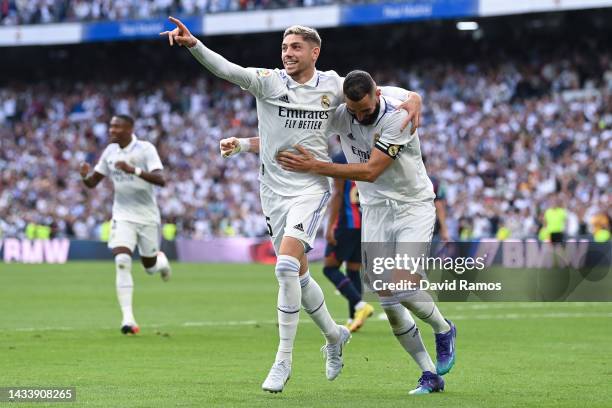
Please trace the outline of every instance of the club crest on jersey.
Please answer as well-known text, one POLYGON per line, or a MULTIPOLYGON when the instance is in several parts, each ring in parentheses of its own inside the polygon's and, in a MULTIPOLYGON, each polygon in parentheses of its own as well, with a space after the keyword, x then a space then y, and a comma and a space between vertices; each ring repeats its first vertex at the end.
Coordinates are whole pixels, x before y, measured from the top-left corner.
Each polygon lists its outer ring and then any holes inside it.
POLYGON ((330 98, 326 95, 323 95, 321 98, 321 106, 326 109, 330 108, 331 104, 330 98))
POLYGON ((263 69, 257 69, 256 73, 258 77, 266 77, 270 75, 271 75, 271 71, 269 69, 265 69, 261 68, 263 69))

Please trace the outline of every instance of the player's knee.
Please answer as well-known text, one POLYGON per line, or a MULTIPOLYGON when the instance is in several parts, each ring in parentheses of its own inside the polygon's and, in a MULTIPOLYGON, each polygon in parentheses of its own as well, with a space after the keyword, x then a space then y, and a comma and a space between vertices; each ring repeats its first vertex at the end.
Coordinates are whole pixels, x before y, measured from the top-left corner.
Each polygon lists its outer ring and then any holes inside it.
POLYGON ((304 242, 297 238, 289 236, 285 236, 282 240, 279 249, 280 256, 286 255, 290 256, 299 260, 306 252, 306 248, 304 242))
POLYGON ((125 253, 120 253, 115 256, 115 263, 118 269, 129 269, 132 263, 132 260, 131 256, 125 253))
POLYGON ((332 253, 324 258, 324 267, 339 267, 340 265, 340 263, 336 257, 335 254, 332 253))
POLYGON ((298 258, 292 256, 286 255, 279 255, 277 259, 275 270, 276 278, 280 281, 287 278, 291 278, 298 277, 300 268, 300 263, 298 258))
POLYGON ((132 258, 128 255, 124 253, 121 253, 115 256, 116 272, 116 285, 119 287, 133 287, 133 282, 131 272, 132 258))

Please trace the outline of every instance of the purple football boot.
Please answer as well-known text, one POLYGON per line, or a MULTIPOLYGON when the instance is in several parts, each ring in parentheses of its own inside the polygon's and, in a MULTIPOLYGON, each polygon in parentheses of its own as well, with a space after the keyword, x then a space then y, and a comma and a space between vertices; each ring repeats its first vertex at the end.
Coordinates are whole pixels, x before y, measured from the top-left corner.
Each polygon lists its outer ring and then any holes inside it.
POLYGON ((455 352, 456 326, 451 321, 446 319, 446 322, 450 325, 450 330, 445 333, 435 334, 436 350, 437 357, 436 358, 436 369, 438 375, 444 375, 449 372, 455 363, 455 352))
POLYGON ((441 376, 428 371, 424 371, 419 379, 417 388, 409 392, 410 395, 419 395, 432 393, 436 392, 440 392, 444 390, 444 381, 441 376))

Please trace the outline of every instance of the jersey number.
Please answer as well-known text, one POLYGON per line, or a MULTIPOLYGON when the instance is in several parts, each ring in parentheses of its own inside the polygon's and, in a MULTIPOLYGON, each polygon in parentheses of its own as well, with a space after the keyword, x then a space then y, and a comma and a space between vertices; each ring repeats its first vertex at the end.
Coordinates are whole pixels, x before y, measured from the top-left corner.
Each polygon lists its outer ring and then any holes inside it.
POLYGON ((273 234, 272 227, 271 228, 270 221, 270 217, 266 216, 265 219, 266 219, 266 223, 268 228, 268 233, 272 238, 273 234))

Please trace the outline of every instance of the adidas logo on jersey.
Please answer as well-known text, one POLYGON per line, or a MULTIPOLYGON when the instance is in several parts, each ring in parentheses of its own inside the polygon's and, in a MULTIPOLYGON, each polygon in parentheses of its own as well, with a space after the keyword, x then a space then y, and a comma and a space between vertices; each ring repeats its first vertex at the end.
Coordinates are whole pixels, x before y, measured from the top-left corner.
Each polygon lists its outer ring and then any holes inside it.
POLYGON ((303 224, 301 223, 298 224, 293 227, 293 228, 302 232, 304 232, 303 224))
POLYGON ((280 97, 279 100, 280 101, 285 103, 289 103, 289 100, 288 95, 284 95, 280 97))

